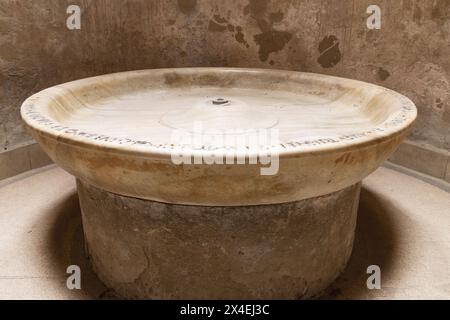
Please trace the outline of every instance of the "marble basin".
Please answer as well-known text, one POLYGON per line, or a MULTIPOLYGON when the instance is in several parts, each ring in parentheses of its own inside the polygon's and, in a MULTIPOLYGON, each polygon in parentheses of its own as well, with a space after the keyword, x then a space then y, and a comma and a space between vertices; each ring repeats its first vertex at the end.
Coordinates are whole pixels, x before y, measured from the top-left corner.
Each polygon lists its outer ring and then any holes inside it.
POLYGON ((416 116, 416 108, 408 98, 385 88, 358 81, 322 75, 278 70, 225 68, 185 68, 134 71, 89 78, 55 86, 31 96, 22 105, 21 114, 36 140, 54 161, 77 178, 87 250, 94 268, 104 283, 126 298, 302 298, 316 296, 342 272, 351 253, 360 181, 384 162, 406 135, 416 116))

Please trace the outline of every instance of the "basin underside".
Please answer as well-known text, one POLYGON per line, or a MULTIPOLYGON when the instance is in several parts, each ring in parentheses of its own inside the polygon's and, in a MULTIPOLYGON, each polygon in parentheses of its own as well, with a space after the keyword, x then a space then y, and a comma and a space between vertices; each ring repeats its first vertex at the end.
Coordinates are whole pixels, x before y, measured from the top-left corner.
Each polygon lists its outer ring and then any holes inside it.
POLYGON ((360 187, 360 183, 323 196, 287 203, 236 207, 177 205, 122 196, 105 191, 77 180, 87 251, 94 269, 101 280, 123 298, 168 299, 297 299, 317 296, 333 282, 345 267, 352 250, 360 187))

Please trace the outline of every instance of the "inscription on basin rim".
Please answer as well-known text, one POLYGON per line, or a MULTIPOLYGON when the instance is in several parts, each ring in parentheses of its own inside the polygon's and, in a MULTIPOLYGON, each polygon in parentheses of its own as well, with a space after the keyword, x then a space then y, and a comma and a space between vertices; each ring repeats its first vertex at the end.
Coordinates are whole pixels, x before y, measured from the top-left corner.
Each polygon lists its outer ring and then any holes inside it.
MULTIPOLYGON (((155 148, 169 149, 180 148, 190 148, 186 145, 174 145, 173 143, 155 144, 148 140, 137 140, 126 137, 113 137, 103 134, 96 133, 66 126, 57 123, 35 110, 32 99, 25 107, 25 114, 31 119, 44 126, 56 131, 71 135, 82 137, 94 141, 98 141, 114 143, 121 145, 146 145, 155 148)), ((403 112, 391 119, 387 121, 381 126, 377 127, 357 133, 342 135, 335 137, 327 137, 316 139, 295 141, 279 142, 279 146, 284 149, 297 148, 303 146, 312 146, 334 144, 365 137, 378 132, 384 132, 386 128, 400 126, 408 120, 407 113, 413 110, 410 101, 405 97, 398 96, 402 103, 402 108, 403 112)), ((385 90, 392 93, 394 92, 386 88, 385 90)), ((271 145, 269 148, 273 148, 278 146, 271 145)), ((230 146, 231 150, 235 147, 230 146)), ((248 145, 246 148, 250 148, 248 145)))

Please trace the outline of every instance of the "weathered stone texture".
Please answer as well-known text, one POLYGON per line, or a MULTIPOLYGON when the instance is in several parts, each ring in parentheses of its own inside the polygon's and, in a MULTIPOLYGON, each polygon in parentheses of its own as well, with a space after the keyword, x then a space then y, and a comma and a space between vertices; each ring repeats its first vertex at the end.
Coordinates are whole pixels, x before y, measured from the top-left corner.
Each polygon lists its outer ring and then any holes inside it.
POLYGON ((211 207, 174 205, 120 196, 100 190, 78 180, 78 186, 87 250, 95 271, 107 286, 115 289, 120 296, 128 298, 177 299, 245 299, 294 299, 311 297, 320 293, 342 272, 350 256, 353 242, 359 196, 360 183, 329 195, 285 204, 237 207, 211 207))
POLYGON ((0 145, 5 150, 27 142, 31 139, 21 124, 19 110, 20 103, 34 92, 55 84, 89 76, 132 69, 185 66, 233 66, 278 68, 331 74, 377 83, 395 90, 411 98, 418 107, 420 114, 410 139, 431 144, 435 147, 448 150, 450 145, 450 4, 448 0, 426 1, 378 1, 382 16, 381 30, 368 30, 366 26, 367 8, 372 2, 367 0, 355 1, 347 0, 337 1, 257 0, 241 1, 177 0, 77 1, 82 9, 81 30, 67 30, 66 25, 66 7, 74 1, 49 0, 35 1, 4 0, 0 4, 0 145))

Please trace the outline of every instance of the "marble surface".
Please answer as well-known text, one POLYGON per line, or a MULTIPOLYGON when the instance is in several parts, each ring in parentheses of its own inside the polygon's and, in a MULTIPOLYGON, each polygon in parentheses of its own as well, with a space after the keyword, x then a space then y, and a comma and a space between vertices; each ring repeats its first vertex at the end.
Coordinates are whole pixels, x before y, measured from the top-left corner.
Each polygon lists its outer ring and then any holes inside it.
MULTIPOLYGON (((226 68, 185 68, 132 71, 84 79, 56 86, 40 92, 27 99, 22 106, 21 114, 36 139, 53 160, 70 173, 88 183, 110 192, 140 198, 170 203, 205 205, 245 205, 289 202, 327 194, 355 184, 374 170, 390 155, 407 133, 416 116, 416 108, 409 99, 388 89, 362 82, 322 75, 278 70, 226 68), (176 145, 170 137, 174 130, 196 131, 195 123, 202 123, 202 137, 214 135, 214 130, 233 130, 237 136, 252 131, 275 129, 278 133, 278 143, 264 145, 271 153, 279 155, 279 170, 274 176, 259 175, 259 165, 175 165, 169 156, 175 151, 181 149, 193 154, 211 155, 217 145, 213 143, 196 146, 192 144, 176 145), (226 105, 215 105, 212 100, 222 98, 229 101, 226 105)), ((241 154, 243 150, 224 149, 224 154, 241 154)))

